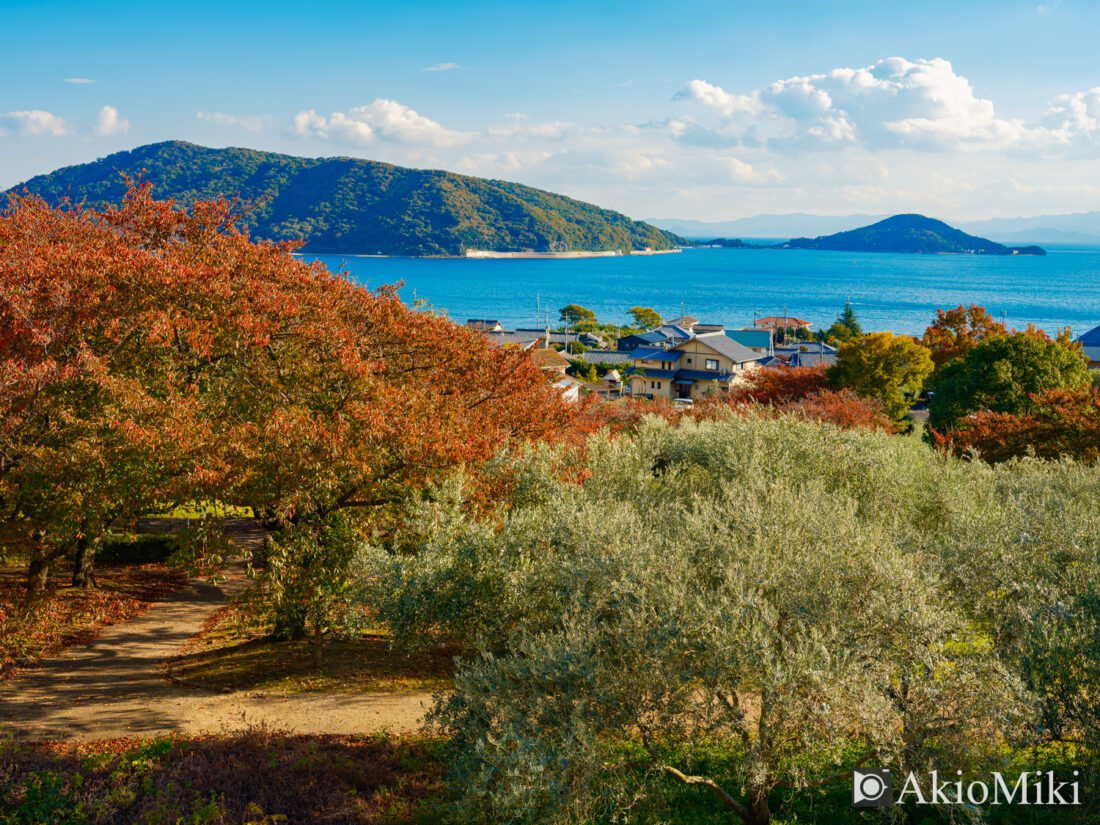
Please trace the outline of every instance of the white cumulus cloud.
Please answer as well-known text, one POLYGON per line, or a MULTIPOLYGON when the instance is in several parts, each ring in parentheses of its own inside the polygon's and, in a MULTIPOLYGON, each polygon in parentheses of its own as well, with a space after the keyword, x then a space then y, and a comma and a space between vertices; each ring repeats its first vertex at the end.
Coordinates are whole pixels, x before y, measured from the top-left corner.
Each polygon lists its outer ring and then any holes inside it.
POLYGON ((441 62, 425 68, 421 71, 428 72, 441 72, 450 71, 461 68, 460 64, 449 62, 441 62))
POLYGON ((700 79, 694 79, 675 95, 675 99, 684 99, 696 101, 713 110, 724 117, 730 117, 742 114, 754 114, 759 111, 760 105, 756 95, 735 95, 728 93, 719 87, 700 79))
POLYGON ((73 77, 69 78, 64 78, 61 82, 72 84, 90 84, 95 83, 94 79, 79 77, 73 77))
POLYGON ((768 176, 755 169, 752 165, 734 157, 719 158, 719 163, 727 170, 730 177, 734 182, 760 185, 767 182, 768 176))
POLYGON ((109 106, 103 106, 98 115, 97 124, 94 130, 95 134, 102 137, 127 133, 130 127, 129 121, 120 117, 117 108, 109 106))
POLYGON ((996 118, 993 102, 976 96, 968 79, 956 73, 949 61, 940 58, 912 61, 895 56, 861 68, 838 68, 825 73, 783 79, 745 95, 732 95, 721 88, 699 80, 692 80, 676 97, 698 102, 728 121, 739 115, 751 115, 740 134, 776 146, 791 148, 821 148, 831 146, 861 145, 869 148, 972 149, 1012 145, 1028 137, 1028 127, 1021 121, 996 118))
POLYGON ((469 134, 448 130, 440 124, 393 100, 380 98, 365 106, 356 107, 346 112, 336 112, 327 117, 320 115, 314 110, 305 110, 294 116, 293 132, 300 136, 321 138, 360 144, 370 143, 378 139, 403 144, 440 147, 456 145, 469 139, 469 134))
POLYGON ((72 130, 65 120, 47 111, 41 110, 23 110, 0 113, 0 134, 5 134, 10 131, 19 134, 36 136, 47 135, 60 137, 71 134, 72 130))

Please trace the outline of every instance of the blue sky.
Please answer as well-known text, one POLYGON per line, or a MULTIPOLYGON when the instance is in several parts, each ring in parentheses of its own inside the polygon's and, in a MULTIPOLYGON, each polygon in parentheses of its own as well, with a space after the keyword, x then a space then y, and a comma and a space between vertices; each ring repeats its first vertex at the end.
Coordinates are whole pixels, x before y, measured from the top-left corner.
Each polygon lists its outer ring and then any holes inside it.
POLYGON ((1088 210, 1100 204, 1100 62, 1094 58, 1100 3, 1077 0, 974 2, 715 3, 595 2, 214 3, 0 2, 0 31, 7 33, 0 87, 0 188, 64 166, 157 140, 184 139, 211 146, 246 146, 301 155, 346 155, 518 180, 639 216, 724 220, 763 212, 874 213, 913 211, 960 219, 1088 210))

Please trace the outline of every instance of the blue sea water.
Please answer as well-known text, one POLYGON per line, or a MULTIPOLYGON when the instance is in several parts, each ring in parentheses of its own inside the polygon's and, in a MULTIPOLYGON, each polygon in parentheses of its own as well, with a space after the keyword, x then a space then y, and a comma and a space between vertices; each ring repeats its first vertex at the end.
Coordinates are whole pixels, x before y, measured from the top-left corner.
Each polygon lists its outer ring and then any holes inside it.
POLYGON ((1046 257, 856 253, 806 250, 734 249, 690 249, 671 254, 564 260, 514 260, 426 259, 314 255, 302 257, 322 260, 331 270, 345 270, 354 281, 372 287, 401 282, 400 296, 409 303, 421 298, 459 322, 472 318, 499 319, 507 328, 536 326, 537 305, 556 323, 558 309, 573 302, 592 309, 603 322, 628 324, 628 308, 639 305, 654 308, 667 319, 685 312, 705 322, 723 323, 730 327, 749 325, 755 316, 786 314, 811 321, 815 329, 829 326, 849 299, 864 328, 919 335, 932 320, 936 309, 976 303, 1017 329, 1032 323, 1053 333, 1054 328, 1070 326, 1075 335, 1100 324, 1100 246, 1051 245, 1046 257))

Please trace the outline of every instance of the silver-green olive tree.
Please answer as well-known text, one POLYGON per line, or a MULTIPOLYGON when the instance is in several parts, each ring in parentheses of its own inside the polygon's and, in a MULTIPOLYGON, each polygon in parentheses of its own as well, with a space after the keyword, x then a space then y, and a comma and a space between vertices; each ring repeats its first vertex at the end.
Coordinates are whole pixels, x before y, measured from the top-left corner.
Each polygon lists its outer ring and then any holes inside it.
POLYGON ((449 736, 460 817, 467 821, 576 822, 650 803, 677 780, 709 789, 745 824, 766 824, 783 791, 828 782, 857 762, 870 761, 904 769, 995 764, 1014 735, 1029 729, 1032 705, 1021 681, 997 654, 990 634, 951 594, 938 559, 916 549, 919 530, 938 521, 936 484, 944 463, 915 441, 892 442, 884 435, 852 434, 799 421, 734 418, 674 428, 654 420, 633 438, 589 442, 589 476, 582 486, 554 481, 546 454, 528 459, 511 507, 492 525, 464 517, 454 490, 420 509, 415 518, 435 526, 418 554, 396 557, 377 550, 367 559, 374 605, 402 639, 460 638, 475 648, 459 669, 454 693, 440 700, 432 716, 449 736), (734 772, 698 770, 695 753, 716 743, 734 755, 734 772))

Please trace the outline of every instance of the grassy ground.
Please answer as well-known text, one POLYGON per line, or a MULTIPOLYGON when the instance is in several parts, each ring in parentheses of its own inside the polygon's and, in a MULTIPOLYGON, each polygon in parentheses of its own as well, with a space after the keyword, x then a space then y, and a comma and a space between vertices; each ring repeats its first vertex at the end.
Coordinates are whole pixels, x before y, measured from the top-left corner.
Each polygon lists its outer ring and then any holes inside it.
POLYGON ((18 611, 24 592, 24 570, 18 566, 0 570, 0 679, 11 677, 17 662, 53 655, 65 648, 89 642, 104 627, 136 616, 148 609, 152 602, 172 592, 185 582, 184 574, 159 564, 128 564, 124 565, 97 565, 96 576, 99 588, 88 591, 69 587, 71 572, 60 567, 51 574, 46 596, 25 616, 18 611))
POLYGON ((145 514, 149 518, 173 518, 196 519, 209 515, 221 518, 239 518, 250 517, 254 514, 250 507, 242 507, 211 501, 201 501, 199 502, 188 502, 171 508, 167 508, 145 514))
MULTIPOLYGON (((256 729, 232 735, 115 740, 77 744, 38 743, 28 744, 0 743, 0 825, 114 825, 124 823, 155 825, 274 825, 278 823, 438 824, 446 821, 448 802, 442 741, 420 737, 287 735, 256 729)), ((886 820, 891 811, 862 811, 851 808, 849 782, 844 778, 823 788, 772 794, 773 825, 858 825, 886 820)), ((687 787, 671 779, 656 779, 661 788, 632 810, 629 821, 643 825, 728 825, 739 820, 707 789, 687 787)), ((1072 825, 1098 822, 1097 808, 1007 807, 985 811, 989 825, 1072 825)), ((719 748, 698 750, 685 769, 714 777, 736 794, 739 780, 736 753, 719 748)), ((912 825, 947 825, 954 810, 930 807, 907 809, 900 817, 912 825)), ((1067 769, 1065 759, 1049 754, 1038 759, 1032 754, 1024 760, 1030 767, 1067 769)), ((610 825, 610 819, 588 825, 610 825)))
POLYGON ((76 745, 0 743, 0 825, 114 825, 124 823, 155 825, 274 825, 278 823, 351 823, 370 824, 433 823, 441 820, 443 766, 436 754, 437 744, 427 739, 335 736, 281 735, 261 729, 228 736, 168 737, 143 740, 113 740, 76 745))
POLYGON ((382 633, 367 633, 352 639, 329 640, 325 642, 322 670, 313 669, 309 643, 305 641, 277 641, 265 637, 259 628, 242 627, 236 620, 235 608, 227 607, 215 614, 200 637, 193 641, 187 651, 169 663, 173 676, 199 684, 233 689, 258 690, 284 693, 357 692, 413 693, 448 689, 452 686, 453 655, 447 651, 404 654, 391 649, 389 637, 382 633))
MULTIPOLYGON (((799 790, 775 789, 769 797, 773 825, 865 825, 872 822, 901 821, 914 825, 942 825, 970 821, 957 806, 919 806, 907 803, 900 812, 896 809, 857 809, 852 807, 850 774, 845 769, 833 782, 799 790)), ((1100 801, 1095 798, 1096 761, 1084 751, 1072 745, 1049 745, 1018 752, 1002 767, 1006 776, 1015 776, 1024 771, 1053 770, 1061 780, 1073 781, 1073 770, 1081 769, 1082 807, 1020 805, 985 806, 982 812, 985 825, 1097 825, 1100 821, 1100 801)), ((707 788, 687 786, 672 778, 656 779, 656 793, 648 794, 651 802, 631 820, 650 825, 727 825, 741 821, 707 788)), ((738 749, 718 744, 692 746, 688 757, 672 751, 668 761, 689 773, 708 776, 742 800, 741 786, 744 779, 738 749)), ((812 762, 807 765, 810 777, 837 776, 839 767, 831 763, 814 767, 812 762)), ((859 750, 853 749, 847 764, 854 764, 859 750)), ((895 775, 894 793, 899 790, 901 780, 895 775)), ((600 820, 599 825, 612 825, 613 819, 600 820)))

